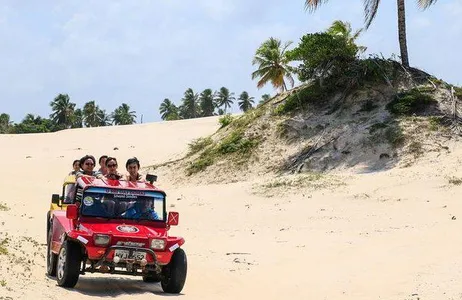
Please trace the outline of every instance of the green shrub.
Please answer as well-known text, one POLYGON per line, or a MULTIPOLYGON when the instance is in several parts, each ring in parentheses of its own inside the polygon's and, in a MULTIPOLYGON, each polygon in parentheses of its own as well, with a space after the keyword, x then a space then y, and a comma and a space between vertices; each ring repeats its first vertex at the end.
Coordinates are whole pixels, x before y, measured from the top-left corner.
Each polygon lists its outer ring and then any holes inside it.
POLYGON ((8 254, 8 250, 7 247, 9 243, 9 238, 7 238, 3 239, 0 243, 0 255, 6 255, 8 254))
POLYGON ((261 107, 260 108, 254 109, 249 110, 239 117, 235 118, 232 123, 232 126, 237 130, 246 127, 251 124, 254 120, 261 116, 262 116, 265 111, 265 109, 261 107))
POLYGON ((202 155, 197 159, 190 164, 186 170, 188 176, 197 173, 206 169, 206 168, 214 163, 214 159, 213 155, 208 154, 206 155, 202 155))
POLYGON ((405 137, 401 129, 397 124, 396 126, 388 127, 385 131, 385 137, 388 142, 394 147, 396 147, 401 146, 405 139, 405 137))
POLYGON ((360 110, 357 112, 369 112, 377 108, 378 106, 371 100, 366 100, 361 106, 360 110))
POLYGON ((436 131, 440 128, 439 127, 443 125, 443 118, 441 117, 436 116, 432 116, 430 117, 429 118, 429 129, 432 131, 436 131))
POLYGON ((460 99, 458 100, 462 100, 462 88, 460 87, 458 87, 454 86, 455 94, 456 97, 460 99))
POLYGON ((319 86, 319 84, 314 84, 295 92, 287 97, 284 103, 280 105, 275 109, 274 113, 278 115, 288 114, 301 109, 306 109, 309 104, 316 105, 322 105, 324 100, 329 96, 327 91, 319 86))
POLYGON ((333 35, 326 33, 305 34, 296 48, 286 53, 293 60, 302 61, 297 70, 300 81, 306 81, 311 79, 324 78, 333 74, 340 74, 350 62, 355 60, 359 48, 353 43, 349 43, 348 40, 340 36, 333 35))
POLYGON ((0 211, 7 211, 11 209, 6 205, 7 204, 0 203, 0 211))
POLYGON ((219 124, 221 124, 221 126, 220 128, 226 127, 227 125, 231 124, 234 119, 230 114, 227 114, 219 118, 219 124))
POLYGON ((369 126, 369 133, 372 134, 377 131, 377 130, 382 129, 387 127, 387 124, 382 122, 381 123, 377 123, 373 124, 370 128, 369 126))
POLYGON ((392 113, 398 115, 409 115, 422 112, 431 105, 437 102, 433 97, 427 94, 423 93, 417 89, 413 89, 396 95, 394 100, 387 104, 387 109, 392 113))
POLYGON ((188 146, 189 146, 189 155, 192 155, 202 150, 213 143, 213 141, 210 137, 202 138, 202 137, 192 141, 188 146))
POLYGON ((221 154, 228 154, 238 152, 242 154, 249 154, 252 149, 258 144, 258 140, 244 137, 243 131, 234 131, 221 142, 218 146, 217 151, 221 154))
POLYGON ((457 185, 461 185, 462 183, 462 179, 454 176, 450 177, 448 181, 449 181, 450 184, 457 185))

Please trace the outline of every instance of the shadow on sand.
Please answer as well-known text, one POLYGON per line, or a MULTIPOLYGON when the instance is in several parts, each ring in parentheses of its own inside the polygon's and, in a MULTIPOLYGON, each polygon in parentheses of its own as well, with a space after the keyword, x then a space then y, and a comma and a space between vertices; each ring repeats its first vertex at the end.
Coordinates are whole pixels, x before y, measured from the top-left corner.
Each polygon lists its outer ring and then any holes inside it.
MULTIPOLYGON (((163 292, 160 283, 146 283, 142 281, 141 277, 130 278, 117 276, 99 277, 89 277, 81 276, 78 281, 78 282, 74 288, 64 288, 69 291, 89 296, 102 297, 113 297, 121 295, 129 295, 152 294, 169 297, 181 296, 185 294, 170 294, 163 292)), ((54 277, 46 276, 50 279, 56 280, 54 277)))

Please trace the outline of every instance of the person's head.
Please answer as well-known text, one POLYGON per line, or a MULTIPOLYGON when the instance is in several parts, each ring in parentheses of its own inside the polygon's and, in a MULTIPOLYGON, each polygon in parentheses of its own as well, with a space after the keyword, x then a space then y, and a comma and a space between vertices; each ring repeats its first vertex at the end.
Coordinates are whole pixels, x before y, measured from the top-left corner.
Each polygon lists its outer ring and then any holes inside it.
POLYGON ((144 212, 145 212, 149 211, 152 207, 152 200, 142 199, 137 201, 137 204, 139 211, 144 212))
POLYGON ((130 175, 134 177, 137 176, 140 168, 140 164, 138 159, 135 157, 128 159, 126 163, 126 168, 130 175))
POLYGON ((102 155, 99 159, 99 163, 100 167, 104 169, 106 166, 106 161, 108 157, 107 155, 102 155))
POLYGON ((80 167, 84 172, 85 173, 92 173, 96 163, 95 158, 91 155, 87 155, 83 157, 79 160, 80 167))
POLYGON ((79 171, 80 169, 80 160, 74 160, 72 166, 73 166, 73 170, 75 171, 79 171))
POLYGON ((116 174, 117 172, 117 168, 118 166, 116 158, 112 157, 108 157, 106 160, 105 165, 108 171, 108 174, 116 174))

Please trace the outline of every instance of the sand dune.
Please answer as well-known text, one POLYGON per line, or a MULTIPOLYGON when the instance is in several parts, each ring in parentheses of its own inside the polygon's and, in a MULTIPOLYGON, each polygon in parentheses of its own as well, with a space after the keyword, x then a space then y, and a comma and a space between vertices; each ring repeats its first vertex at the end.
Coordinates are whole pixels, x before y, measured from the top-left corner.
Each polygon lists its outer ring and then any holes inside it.
MULTIPOLYGON (((460 153, 455 143, 450 155, 425 157, 415 166, 378 173, 356 175, 334 174, 337 180, 333 185, 315 188, 311 185, 283 186, 268 186, 266 181, 257 177, 234 183, 195 186, 185 183, 173 185, 169 180, 169 174, 161 174, 159 185, 168 192, 169 209, 179 211, 181 216, 180 226, 173 228, 172 233, 184 236, 189 263, 188 276, 181 298, 190 299, 461 299, 460 280, 462 269, 462 237, 459 233, 462 216, 462 205, 459 197, 462 187, 449 182, 449 176, 459 176, 460 153)), ((74 290, 57 287, 55 279, 45 276, 45 218, 51 194, 59 192, 61 181, 70 168, 72 160, 88 153, 115 155, 121 165, 128 157, 137 156, 145 166, 183 157, 187 150, 187 144, 195 138, 211 134, 218 128, 217 117, 203 119, 114 127, 71 130, 48 134, 16 135, 0 135, 0 143, 4 160, 4 168, 0 175, 1 203, 10 209, 0 211, 0 243, 7 238, 8 254, 0 254, 0 299, 94 299, 102 297, 114 297, 118 299, 151 299, 165 296, 158 284, 145 284, 138 278, 123 276, 83 275, 74 290)))

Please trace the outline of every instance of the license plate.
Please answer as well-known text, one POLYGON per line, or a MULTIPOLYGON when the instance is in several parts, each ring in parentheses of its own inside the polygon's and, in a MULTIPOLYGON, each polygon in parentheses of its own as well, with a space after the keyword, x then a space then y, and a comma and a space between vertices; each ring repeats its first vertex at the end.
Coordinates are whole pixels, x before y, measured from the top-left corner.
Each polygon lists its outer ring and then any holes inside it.
POLYGON ((146 258, 146 252, 134 251, 133 251, 130 256, 130 252, 129 250, 125 250, 117 249, 116 251, 115 249, 114 257, 118 257, 122 260, 130 259, 141 260, 146 258))

